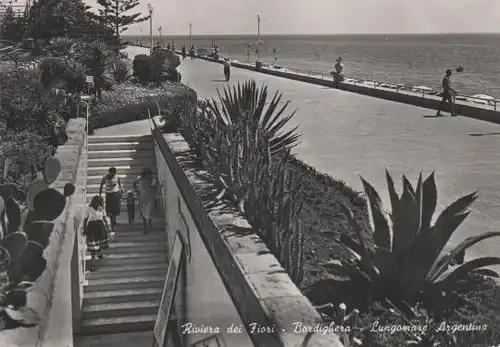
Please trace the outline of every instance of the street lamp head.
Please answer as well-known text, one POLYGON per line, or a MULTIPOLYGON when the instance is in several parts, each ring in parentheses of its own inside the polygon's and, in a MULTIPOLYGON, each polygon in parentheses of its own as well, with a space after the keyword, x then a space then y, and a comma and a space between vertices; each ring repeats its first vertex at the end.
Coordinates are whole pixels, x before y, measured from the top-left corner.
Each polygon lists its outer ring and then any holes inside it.
POLYGON ((151 3, 148 3, 148 10, 150 14, 152 13, 154 8, 153 7, 151 3))
POLYGON ((257 14, 257 20, 260 20, 261 18, 260 14, 257 14))

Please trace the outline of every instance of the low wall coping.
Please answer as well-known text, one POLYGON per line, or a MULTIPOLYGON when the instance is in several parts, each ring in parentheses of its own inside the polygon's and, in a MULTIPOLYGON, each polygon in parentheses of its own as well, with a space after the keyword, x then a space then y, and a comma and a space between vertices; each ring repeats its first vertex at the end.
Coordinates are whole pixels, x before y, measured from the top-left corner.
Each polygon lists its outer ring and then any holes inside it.
MULTIPOLYGON (((67 302, 60 300, 59 295, 63 294, 71 295, 71 292, 61 291, 60 286, 66 285, 61 281, 68 280, 67 276, 61 276, 62 271, 70 264, 61 261, 67 253, 66 249, 72 238, 66 238, 68 230, 67 226, 72 226, 75 206, 77 206, 83 198, 77 191, 68 199, 63 213, 54 221, 55 227, 50 237, 48 246, 44 251, 44 256, 47 262, 47 267, 28 293, 27 298, 27 306, 34 309, 40 316, 42 320, 38 326, 27 328, 23 327, 0 331, 0 347, 72 347, 73 333, 71 323, 71 301, 67 302), (48 336, 57 336, 57 343, 48 336)), ((76 180, 80 158, 84 144, 86 121, 82 118, 69 120, 67 127, 68 140, 65 144, 58 147, 55 157, 61 161, 61 170, 57 180, 50 186, 61 191, 66 183, 78 184, 76 180)))
MULTIPOLYGON (((218 192, 214 192, 215 186, 210 180, 207 171, 202 169, 200 160, 196 158, 181 134, 162 134, 159 129, 154 129, 156 142, 168 165, 191 214, 203 241, 222 278, 227 290, 237 309, 242 320, 247 327, 254 322, 257 326, 275 328, 271 333, 249 334, 255 346, 270 346, 297 347, 302 345, 306 333, 295 333, 296 323, 312 328, 318 325, 324 325, 322 318, 309 301, 300 291, 277 260, 249 224, 233 206, 221 203, 216 206, 211 207, 218 192)), ((333 333, 315 333, 308 343, 307 347, 342 347, 339 337, 333 333)))

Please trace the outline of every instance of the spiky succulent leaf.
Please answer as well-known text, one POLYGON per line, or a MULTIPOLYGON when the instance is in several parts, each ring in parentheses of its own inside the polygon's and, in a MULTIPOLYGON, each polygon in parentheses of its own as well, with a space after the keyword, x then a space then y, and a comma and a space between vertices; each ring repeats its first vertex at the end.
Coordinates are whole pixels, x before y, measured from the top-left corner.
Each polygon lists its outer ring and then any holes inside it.
POLYGON ((395 189, 394 185, 394 181, 388 170, 386 168, 386 177, 389 194, 389 195, 391 202, 391 215, 393 215, 396 213, 399 206, 399 199, 400 199, 395 189))
POLYGON ((340 281, 345 281, 362 279, 367 282, 372 282, 371 278, 364 272, 349 264, 343 263, 337 260, 332 260, 327 262, 320 264, 325 267, 331 275, 335 276, 335 280, 336 279, 340 281))
POLYGON ((3 197, 4 200, 6 200, 10 197, 16 198, 15 197, 17 196, 19 188, 18 189, 17 185, 11 183, 8 183, 4 184, 0 184, 0 196, 3 197))
POLYGON ((436 173, 432 172, 423 183, 422 188, 422 217, 421 228, 426 229, 430 227, 432 220, 437 204, 437 189, 435 181, 435 174, 436 173))
POLYGON ((500 278, 499 274, 497 272, 490 269, 484 269, 480 268, 482 269, 478 269, 471 271, 471 273, 480 275, 489 277, 500 278))
POLYGON ((22 268, 29 281, 35 282, 42 274, 46 268, 47 264, 46 260, 41 256, 35 258, 29 263, 30 264, 22 267, 22 268))
POLYGON ((405 254, 405 253, 419 230, 419 209, 418 204, 410 188, 407 187, 403 192, 399 204, 398 209, 393 214, 393 251, 399 255, 405 254))
POLYGON ((364 186, 364 190, 368 198, 374 228, 373 235, 374 240, 376 246, 385 248, 391 251, 391 231, 385 214, 385 210, 382 203, 381 199, 378 193, 373 186, 369 183, 362 177, 360 177, 364 186))
POLYGON ((436 282, 436 284, 446 287, 451 287, 459 280, 464 278, 468 275, 473 271, 487 266, 500 265, 500 257, 480 257, 472 260, 461 265, 457 268, 450 272, 443 274, 436 282))
POLYGON ((500 237, 500 231, 495 231, 493 232, 487 232, 480 235, 473 236, 469 237, 456 246, 439 260, 435 264, 429 272, 428 279, 431 283, 434 281, 446 271, 459 254, 463 253, 469 248, 477 243, 492 237, 500 237))

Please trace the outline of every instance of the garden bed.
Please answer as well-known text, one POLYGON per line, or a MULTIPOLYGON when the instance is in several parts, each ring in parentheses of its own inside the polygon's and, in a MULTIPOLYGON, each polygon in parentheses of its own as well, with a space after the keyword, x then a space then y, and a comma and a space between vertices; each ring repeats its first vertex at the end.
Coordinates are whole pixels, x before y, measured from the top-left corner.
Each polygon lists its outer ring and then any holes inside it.
MULTIPOLYGON (((343 215, 337 213, 337 205, 341 202, 352 210, 357 220, 365 225, 368 225, 367 208, 363 198, 356 192, 342 182, 326 177, 295 158, 290 164, 292 169, 303 174, 303 184, 302 189, 305 202, 301 216, 305 224, 304 255, 304 278, 300 287, 314 304, 327 300, 336 305, 342 302, 352 302, 357 297, 356 290, 364 288, 349 288, 341 292, 330 292, 307 291, 308 286, 322 279, 329 279, 328 271, 320 264, 331 259, 345 260, 349 257, 349 253, 345 247, 337 241, 341 233, 353 234, 343 215)), ((457 292, 449 299, 456 303, 452 305, 459 311, 441 319, 448 324, 468 324, 467 320, 477 325, 486 324, 492 335, 488 340, 470 341, 472 333, 458 336, 459 346, 470 346, 474 343, 483 346, 490 346, 495 342, 500 344, 500 287, 492 280, 487 280, 482 277, 473 277, 462 283, 462 288, 456 288, 457 292)), ((384 312, 378 305, 375 305, 362 315, 362 326, 366 328, 368 333, 363 339, 363 346, 403 346, 408 338, 404 333, 370 333, 370 329, 375 321, 387 326, 397 324, 404 325, 408 324, 395 316, 383 319, 384 312)), ((425 324, 416 320, 414 324, 425 324)))

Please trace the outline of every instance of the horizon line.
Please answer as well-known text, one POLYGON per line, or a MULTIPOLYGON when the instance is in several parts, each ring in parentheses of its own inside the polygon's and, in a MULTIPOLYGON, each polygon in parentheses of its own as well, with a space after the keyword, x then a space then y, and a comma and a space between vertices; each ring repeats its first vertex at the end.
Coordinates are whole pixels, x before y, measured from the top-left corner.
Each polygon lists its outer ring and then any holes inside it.
MULTIPOLYGON (((394 32, 390 33, 384 32, 373 32, 365 33, 361 32, 359 33, 288 33, 270 33, 260 34, 261 38, 263 36, 334 36, 375 35, 476 35, 480 34, 485 35, 500 35, 500 32, 411 32, 413 33, 405 32, 394 32)), ((230 34, 224 33, 202 33, 200 34, 192 34, 192 37, 207 36, 255 36, 257 33, 234 33, 230 34)), ((124 34, 121 36, 149 36, 149 34, 142 34, 124 34)), ((189 34, 164 34, 161 36, 189 36, 189 34)), ((155 34, 152 36, 160 36, 155 34)))

